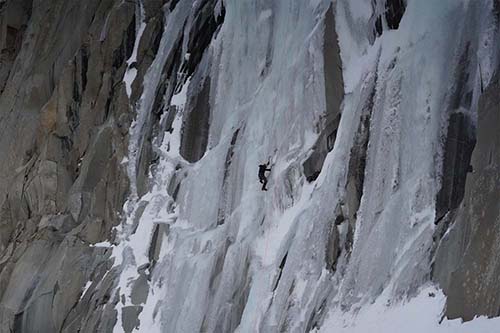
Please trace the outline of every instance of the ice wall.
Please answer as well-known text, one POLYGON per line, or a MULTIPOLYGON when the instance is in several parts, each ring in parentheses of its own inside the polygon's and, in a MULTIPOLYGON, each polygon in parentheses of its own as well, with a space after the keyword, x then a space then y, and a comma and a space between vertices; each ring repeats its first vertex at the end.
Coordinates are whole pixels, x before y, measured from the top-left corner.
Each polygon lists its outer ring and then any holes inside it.
POLYGON ((464 133, 475 131, 475 114, 481 87, 487 85, 497 64, 493 13, 491 1, 339 1, 333 4, 329 1, 177 1, 165 5, 165 24, 157 55, 145 76, 143 89, 135 107, 137 115, 132 127, 127 164, 132 185, 130 198, 125 206, 126 221, 118 230, 117 244, 112 246, 115 265, 120 270, 116 294, 118 318, 114 331, 181 332, 301 332, 319 329, 328 332, 328 324, 347 311, 356 312, 382 297, 389 305, 418 294, 430 282, 438 215, 454 208, 452 201, 438 207, 437 199, 444 186, 442 180, 449 169, 445 158, 449 119, 457 113, 468 119, 464 133), (272 165, 268 192, 261 191, 257 177, 258 165, 269 160, 272 165), (139 183, 141 164, 146 153, 153 157, 144 186, 139 183), (144 147, 149 140, 151 153, 144 147))

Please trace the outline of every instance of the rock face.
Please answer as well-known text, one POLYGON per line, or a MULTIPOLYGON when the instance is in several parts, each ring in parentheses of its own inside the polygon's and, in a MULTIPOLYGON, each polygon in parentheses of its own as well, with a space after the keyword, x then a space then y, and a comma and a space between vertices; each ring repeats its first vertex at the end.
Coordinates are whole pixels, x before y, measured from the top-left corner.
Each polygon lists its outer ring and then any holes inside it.
POLYGON ((371 2, 374 9, 371 19, 373 27, 373 33, 375 37, 381 35, 384 30, 393 30, 398 29, 401 20, 405 12, 406 8, 406 0, 376 0, 371 2))
POLYGON ((434 1, 378 0, 373 1, 229 0, 52 0, 0 0, 0 331, 25 333, 80 332, 328 332, 328 320, 339 320, 338 313, 357 312, 383 296, 390 305, 411 297, 432 280, 447 294, 446 317, 472 320, 476 315, 499 316, 500 299, 499 214, 500 123, 498 1, 434 1), (260 191, 256 166, 270 160, 269 192, 260 191))
MULTIPOLYGON (((2 157, 0 164, 0 332, 45 332, 108 331, 115 320, 109 311, 103 308, 110 297, 109 289, 113 284, 113 274, 109 271, 109 250, 90 246, 110 237, 111 228, 120 222, 121 209, 128 192, 128 179, 121 163, 127 151, 127 132, 133 117, 122 79, 135 42, 135 4, 127 2, 119 4, 114 1, 63 1, 46 3, 38 1, 2 1, 0 12, 0 120, 0 153, 2 157), (88 292, 82 297, 86 286, 88 292)), ((146 54, 140 54, 137 67, 149 66, 146 54)), ((149 21, 162 20, 162 15, 153 15, 149 21)), ((154 31, 144 39, 154 39, 154 31)))
MULTIPOLYGON (((498 254, 499 248, 500 203, 498 199, 500 188, 499 172, 500 168, 500 94, 498 93, 500 86, 497 75, 481 98, 479 104, 477 130, 477 142, 472 156, 470 172, 463 190, 457 190, 463 199, 450 218, 452 222, 449 233, 444 236, 440 242, 436 255, 433 276, 439 282, 448 296, 446 315, 451 318, 463 318, 467 320, 473 319, 475 315, 497 316, 500 303, 499 277, 500 267, 498 254)), ((466 142, 461 144, 466 147, 466 142)))
POLYGON ((3 3, 0 4, 1 17, 0 26, 0 69, 0 93, 3 92, 5 85, 14 62, 21 48, 25 31, 32 12, 32 0, 27 1, 22 1, 3 3))
POLYGON ((330 7, 325 16, 324 39, 324 69, 325 87, 326 109, 324 116, 320 120, 318 124, 319 135, 317 141, 313 147, 311 155, 303 164, 304 173, 308 181, 314 181, 321 172, 326 156, 329 152, 333 150, 340 121, 341 115, 341 105, 343 94, 343 82, 339 47, 337 42, 338 38, 335 29, 335 21, 333 11, 333 7, 330 7))

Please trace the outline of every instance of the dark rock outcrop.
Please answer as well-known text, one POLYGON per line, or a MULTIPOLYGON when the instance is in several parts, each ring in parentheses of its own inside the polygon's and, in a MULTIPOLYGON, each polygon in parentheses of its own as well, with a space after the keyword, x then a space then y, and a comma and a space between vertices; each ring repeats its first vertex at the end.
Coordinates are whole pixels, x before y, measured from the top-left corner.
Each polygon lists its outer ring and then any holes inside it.
POLYGON ((385 6, 386 9, 385 16, 389 29, 398 29, 401 20, 405 12, 406 6, 405 0, 387 0, 385 6))
POLYGON ((17 55, 21 48, 27 24, 30 19, 32 10, 32 0, 24 0, 20 1, 14 1, 4 2, 0 8, 0 93, 2 93, 17 55))
MULTIPOLYGON (((435 255, 433 277, 441 286, 448 297, 445 315, 450 318, 463 318, 470 321, 477 315, 498 316, 500 305, 500 265, 499 254, 500 234, 498 226, 500 225, 500 180, 498 176, 500 168, 500 93, 499 95, 500 84, 497 77, 480 99, 478 114, 477 143, 472 154, 471 171, 467 177, 464 190, 453 196, 446 196, 454 206, 462 195, 463 200, 456 210, 449 218, 452 224, 448 232, 442 239, 435 255)), ((459 168, 464 172, 465 164, 458 161, 459 168)), ((465 179, 463 173, 455 176, 461 181, 465 179)))
POLYGON ((338 127, 340 123, 341 111, 340 109, 343 97, 343 87, 342 68, 338 43, 338 39, 335 28, 335 20, 332 5, 325 14, 324 25, 324 47, 323 51, 325 86, 326 110, 323 118, 318 121, 318 128, 319 136, 308 159, 303 164, 304 174, 309 182, 314 181, 321 172, 326 155, 333 149, 335 143, 338 127))
POLYGON ((189 162, 195 162, 202 158, 207 148, 210 122, 210 105, 209 101, 210 87, 210 77, 206 77, 203 82, 201 90, 191 98, 186 107, 186 115, 183 120, 180 154, 189 162))
POLYGON ((403 16, 406 10, 406 0, 374 0, 372 2, 374 10, 371 20, 373 28, 373 33, 372 42, 375 37, 381 36, 384 30, 394 30, 398 29, 403 16))
POLYGON ((457 208, 463 200, 467 175, 471 169, 470 165, 471 155, 474 148, 475 142, 472 132, 472 121, 469 116, 463 113, 457 112, 450 115, 449 123, 444 151, 445 151, 442 174, 442 183, 441 188, 437 196, 437 201, 436 224, 443 218, 446 213, 457 208))
POLYGON ((188 55, 182 67, 183 73, 188 77, 193 76, 194 88, 191 87, 185 111, 186 115, 183 119, 180 154, 189 162, 196 162, 202 158, 207 148, 210 123, 210 103, 211 79, 207 72, 207 64, 201 67, 200 65, 204 56, 208 58, 207 49, 210 42, 216 35, 218 29, 224 20, 224 10, 219 17, 214 17, 214 9, 216 2, 212 0, 204 0, 200 5, 188 35, 187 50, 188 55))

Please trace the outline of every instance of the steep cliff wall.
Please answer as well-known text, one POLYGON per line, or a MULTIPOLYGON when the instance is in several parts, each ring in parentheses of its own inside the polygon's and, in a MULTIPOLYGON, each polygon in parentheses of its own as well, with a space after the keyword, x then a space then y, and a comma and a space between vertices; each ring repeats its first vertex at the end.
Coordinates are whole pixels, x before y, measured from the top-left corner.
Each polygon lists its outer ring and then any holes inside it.
MULTIPOLYGON (((128 129, 133 118, 122 79, 134 44, 136 6, 132 3, 119 4, 113 1, 7 1, 2 3, 0 15, 1 28, 13 26, 17 30, 15 44, 3 43, 1 56, 0 135, 0 204, 1 208, 0 227, 0 332, 75 332, 77 328, 84 327, 90 332, 100 327, 100 311, 109 297, 107 288, 113 281, 108 272, 109 251, 89 246, 110 237, 112 226, 119 224, 122 207, 128 192, 128 181, 121 163, 127 151, 128 129), (89 280, 101 283, 103 291, 85 299, 81 298, 82 290, 89 280)), ((149 36, 148 52, 153 52, 151 43, 154 36, 149 36)), ((162 20, 162 15, 150 19, 162 20)))
POLYGON ((441 285, 448 296, 446 315, 452 318, 463 318, 469 321, 479 314, 494 317, 499 315, 499 287, 498 228, 500 221, 500 203, 498 199, 500 188, 499 172, 500 168, 499 158, 500 132, 500 88, 497 75, 481 97, 478 110, 477 141, 472 157, 470 171, 464 188, 465 192, 464 198, 460 205, 450 218, 452 223, 448 231, 440 241, 434 264, 434 277, 441 285))
MULTIPOLYGON (((499 177, 499 2, 491 0, 360 0, 316 1, 264 0, 101 0, 0 0, 0 303, 0 332, 363 332, 363 316, 373 309, 412 308, 413 300, 426 303, 427 331, 452 332, 478 327, 448 321, 445 317, 471 320, 477 315, 497 316, 500 300, 498 275, 499 177), (261 191, 257 165, 270 161, 269 192, 261 191)), ((382 315, 380 330, 399 328, 397 319, 382 315)), ((415 314, 405 319, 405 328, 422 320, 415 314)))

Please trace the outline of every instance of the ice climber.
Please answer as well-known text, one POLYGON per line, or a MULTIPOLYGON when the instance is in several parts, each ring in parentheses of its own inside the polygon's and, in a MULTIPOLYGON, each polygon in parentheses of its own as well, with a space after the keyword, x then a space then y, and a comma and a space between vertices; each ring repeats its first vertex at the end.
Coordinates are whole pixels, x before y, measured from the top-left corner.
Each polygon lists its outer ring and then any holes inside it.
POLYGON ((268 168, 270 162, 267 162, 267 164, 263 164, 259 165, 259 172, 258 174, 260 183, 262 183, 263 184, 261 189, 263 190, 261 191, 267 191, 266 184, 267 186, 268 180, 265 174, 267 170, 268 171, 271 172, 271 168, 268 168))

